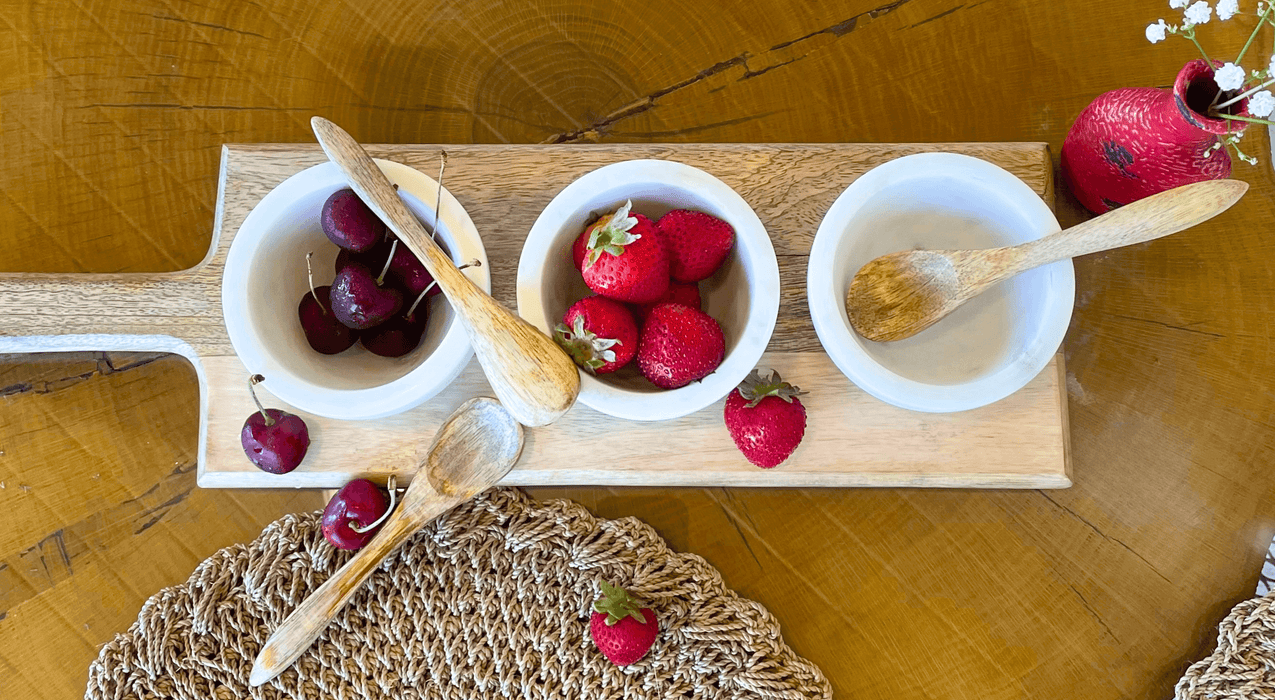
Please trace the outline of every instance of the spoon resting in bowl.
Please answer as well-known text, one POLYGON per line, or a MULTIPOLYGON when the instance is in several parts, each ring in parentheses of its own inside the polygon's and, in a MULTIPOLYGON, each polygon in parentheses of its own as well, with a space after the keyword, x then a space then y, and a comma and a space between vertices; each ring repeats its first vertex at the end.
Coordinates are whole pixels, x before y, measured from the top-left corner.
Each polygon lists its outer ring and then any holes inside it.
POLYGON ((870 260, 854 275, 846 299, 847 316, 853 328, 866 339, 881 342, 902 340, 923 331, 993 285, 1028 270, 1060 260, 1149 241, 1190 228, 1216 216, 1232 206, 1248 189, 1248 183, 1236 180, 1212 180, 1183 186, 1136 201, 1073 227, 1015 246, 976 250, 913 250, 896 252, 870 260))

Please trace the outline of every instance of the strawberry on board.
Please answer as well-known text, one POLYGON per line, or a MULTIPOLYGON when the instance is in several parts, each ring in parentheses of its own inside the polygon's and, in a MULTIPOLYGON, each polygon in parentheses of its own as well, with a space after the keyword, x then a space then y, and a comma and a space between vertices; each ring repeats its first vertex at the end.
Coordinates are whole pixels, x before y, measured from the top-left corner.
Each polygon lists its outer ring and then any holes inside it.
POLYGON ((596 293, 621 301, 633 303, 644 303, 656 300, 667 291, 669 283, 669 263, 666 251, 654 224, 640 215, 630 215, 631 202, 627 202, 609 217, 604 217, 587 229, 588 238, 582 263, 582 275, 586 284, 596 293))
POLYGON ((618 666, 627 666, 637 662, 647 653, 654 643, 659 631, 658 619, 650 608, 641 608, 636 600, 624 589, 601 580, 599 584, 603 595, 593 603, 594 612, 591 617, 590 626, 592 636, 596 646, 610 661, 618 666))
POLYGON ((711 276, 722 264, 734 243, 734 230, 727 222, 702 212, 682 209, 670 211, 660 218, 656 226, 668 252, 670 263, 670 273, 673 279, 680 282, 698 282, 711 276))
POLYGON ((657 386, 667 389, 678 388, 703 378, 715 370, 722 362, 725 352, 725 336, 716 320, 701 311, 678 303, 661 303, 651 309, 640 331, 637 363, 643 375, 657 386))
POLYGON ((636 354, 638 346, 638 329, 630 310, 622 303, 600 296, 591 296, 578 301, 569 308, 555 330, 554 337, 558 344, 566 350, 576 364, 594 374, 603 374, 613 372, 628 364, 636 354))
POLYGON ((798 396, 805 393, 784 381, 777 371, 772 371, 769 378, 763 379, 755 368, 734 392, 730 394, 724 407, 724 418, 727 429, 738 448, 751 463, 762 468, 775 467, 789 457, 802 441, 806 426, 806 410, 798 396))
POLYGON ((643 304, 636 304, 631 306, 632 313, 639 327, 644 323, 651 308, 658 304, 671 302, 682 304, 697 310, 702 310, 702 303, 698 283, 686 283, 671 281, 668 291, 654 302, 643 304))

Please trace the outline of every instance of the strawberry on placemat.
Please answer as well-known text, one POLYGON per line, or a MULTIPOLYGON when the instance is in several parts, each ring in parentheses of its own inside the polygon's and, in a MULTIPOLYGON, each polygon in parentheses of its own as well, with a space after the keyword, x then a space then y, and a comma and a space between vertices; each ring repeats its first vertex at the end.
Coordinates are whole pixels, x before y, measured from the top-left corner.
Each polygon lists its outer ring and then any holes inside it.
POLYGON ((670 211, 660 218, 656 226, 668 252, 671 278, 680 282, 697 282, 711 276, 722 264, 734 243, 734 230, 727 222, 705 213, 685 209, 670 211))
POLYGON ((659 631, 658 621, 653 609, 640 607, 638 602, 624 589, 601 580, 599 584, 603 595, 592 604, 595 612, 591 615, 590 628, 594 643, 611 662, 619 666, 628 666, 640 660, 654 644, 659 631))
POLYGON ((731 391, 724 408, 724 418, 727 429, 738 448, 751 463, 762 468, 775 467, 789 457, 802 441, 806 426, 806 410, 798 396, 806 393, 782 380, 778 372, 772 370, 770 377, 764 380, 755 368, 735 391, 731 391))
POLYGON ((563 322, 556 327, 554 337, 558 344, 566 350, 576 364, 594 374, 603 374, 616 371, 629 363, 636 354, 638 346, 638 329, 630 310, 619 302, 600 296, 593 296, 582 299, 571 306, 564 315, 563 322))
POLYGON ((627 202, 612 215, 605 216, 586 230, 587 237, 582 264, 582 275, 586 284, 596 293, 621 301, 633 303, 645 303, 655 301, 667 291, 669 283, 669 260, 659 234, 650 220, 640 214, 630 215, 631 202, 627 202))

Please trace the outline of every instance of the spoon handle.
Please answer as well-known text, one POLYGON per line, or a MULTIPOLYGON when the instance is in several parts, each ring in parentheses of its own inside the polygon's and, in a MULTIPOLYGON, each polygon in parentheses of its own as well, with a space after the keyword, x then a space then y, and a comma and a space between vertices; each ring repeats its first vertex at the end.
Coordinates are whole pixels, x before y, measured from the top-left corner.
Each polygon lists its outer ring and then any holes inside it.
POLYGON ((352 189, 399 237, 422 262, 456 310, 458 318, 468 334, 476 355, 493 389, 504 406, 521 424, 535 427, 552 423, 572 407, 578 394, 580 382, 579 372, 571 359, 553 340, 507 309, 471 282, 452 262, 403 203, 389 181, 362 147, 346 132, 328 120, 315 115, 310 122, 322 149, 346 176, 352 189))
POLYGON ((387 522, 376 536, 348 562, 301 603, 270 636, 255 659, 249 682, 254 687, 264 684, 286 669, 310 647, 349 600, 362 586, 384 559, 405 540, 427 523, 455 505, 458 499, 435 494, 422 499, 411 509, 402 508, 387 522))
POLYGON ((1070 228, 1015 247, 1021 254, 1011 274, 1056 261, 1149 241, 1181 231, 1208 220, 1228 209, 1242 197, 1249 187, 1244 181, 1226 179, 1199 182, 1172 189, 1137 201, 1070 228))

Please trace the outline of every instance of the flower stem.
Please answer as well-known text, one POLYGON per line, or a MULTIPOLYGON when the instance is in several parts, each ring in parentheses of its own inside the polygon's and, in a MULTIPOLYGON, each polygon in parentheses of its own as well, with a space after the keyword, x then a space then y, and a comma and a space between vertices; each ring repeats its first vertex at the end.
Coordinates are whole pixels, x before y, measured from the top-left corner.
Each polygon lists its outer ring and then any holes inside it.
POLYGON ((1210 68, 1212 68, 1212 60, 1205 51, 1202 46, 1195 37, 1195 31, 1193 26, 1189 31, 1189 33, 1184 32, 1188 39, 1192 41, 1200 52, 1205 61, 1209 64, 1210 68))
POLYGON ((1250 96, 1265 87, 1275 83, 1275 77, 1254 87, 1243 93, 1217 106, 1217 109, 1222 109, 1243 99, 1250 96))
POLYGON ((1224 119, 1267 125, 1270 126, 1275 126, 1275 121, 1247 117, 1235 115, 1221 114, 1217 116, 1224 119))
POLYGON ((1272 7, 1268 7, 1260 17, 1254 29, 1240 53, 1235 61, 1235 65, 1239 65, 1255 39, 1262 26, 1266 22, 1271 11, 1272 7))

